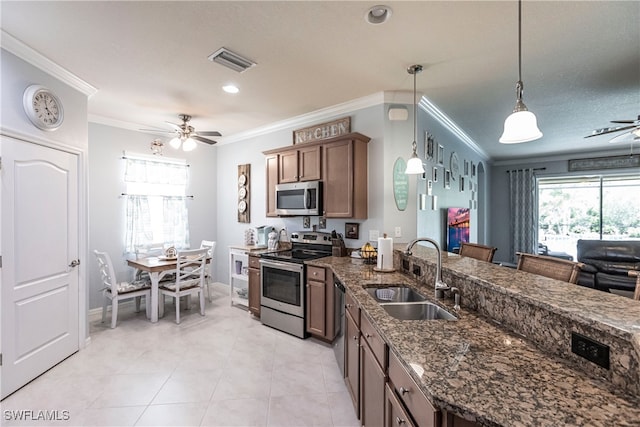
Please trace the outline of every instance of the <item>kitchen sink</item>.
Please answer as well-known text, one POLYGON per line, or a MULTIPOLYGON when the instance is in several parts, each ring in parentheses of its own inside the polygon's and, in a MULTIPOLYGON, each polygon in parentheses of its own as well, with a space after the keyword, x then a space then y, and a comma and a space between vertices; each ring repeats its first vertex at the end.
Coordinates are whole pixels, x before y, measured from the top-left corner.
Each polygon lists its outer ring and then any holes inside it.
POLYGON ((387 313, 396 318, 402 320, 445 320, 454 321, 458 319, 456 317, 440 307, 432 303, 425 301, 420 302, 406 303, 386 303, 380 304, 382 308, 384 308, 387 313))
POLYGON ((396 318, 402 320, 457 320, 456 317, 437 305, 427 301, 425 297, 411 288, 403 285, 378 285, 374 287, 365 287, 366 291, 372 296, 387 313, 396 318))
POLYGON ((404 286, 378 286, 374 287, 367 287, 366 290, 378 303, 395 303, 416 302, 425 301, 426 298, 411 288, 404 286))

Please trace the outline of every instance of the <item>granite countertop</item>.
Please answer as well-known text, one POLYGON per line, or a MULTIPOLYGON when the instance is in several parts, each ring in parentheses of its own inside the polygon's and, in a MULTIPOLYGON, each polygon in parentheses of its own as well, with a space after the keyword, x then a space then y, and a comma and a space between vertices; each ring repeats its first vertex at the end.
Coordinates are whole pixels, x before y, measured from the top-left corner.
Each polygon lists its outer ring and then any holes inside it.
MULTIPOLYGON (((331 268, 378 330, 434 405, 462 417, 487 426, 640 426, 640 400, 638 396, 621 393, 604 380, 597 380, 574 368, 562 358, 543 351, 532 342, 506 329, 492 320, 466 308, 463 300, 462 307, 456 314, 451 299, 434 301, 433 287, 419 283, 409 276, 398 272, 388 273, 377 273, 357 259, 328 257, 308 262, 313 265, 331 268), (458 316, 458 321, 401 321, 390 316, 365 290, 366 285, 406 284, 458 316)), ((491 273, 483 270, 498 267, 471 259, 478 269, 469 269, 469 264, 463 266, 478 276, 491 273)), ((505 280, 520 272, 503 267, 499 274, 505 280)), ((623 327, 632 332, 639 324, 622 320, 623 327)), ((604 316, 611 328, 620 327, 606 311, 604 316)), ((451 268, 463 258, 450 259, 451 268)), ((522 289, 524 293, 534 291, 522 289)))

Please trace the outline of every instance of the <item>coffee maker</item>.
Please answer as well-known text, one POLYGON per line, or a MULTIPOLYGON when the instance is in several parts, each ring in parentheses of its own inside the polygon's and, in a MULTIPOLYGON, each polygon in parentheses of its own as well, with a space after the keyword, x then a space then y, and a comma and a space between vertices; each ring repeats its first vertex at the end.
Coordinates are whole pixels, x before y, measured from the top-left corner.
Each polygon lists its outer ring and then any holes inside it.
POLYGON ((267 248, 269 232, 270 233, 276 230, 271 226, 258 226, 260 227, 256 227, 256 246, 263 247, 267 248))

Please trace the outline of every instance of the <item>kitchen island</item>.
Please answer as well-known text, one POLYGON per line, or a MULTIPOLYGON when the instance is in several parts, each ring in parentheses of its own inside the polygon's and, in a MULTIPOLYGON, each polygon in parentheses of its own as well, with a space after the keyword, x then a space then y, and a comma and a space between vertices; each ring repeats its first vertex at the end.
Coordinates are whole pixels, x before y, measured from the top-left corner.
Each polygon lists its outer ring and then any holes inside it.
MULTIPOLYGON (((496 426, 640 426, 640 399, 637 391, 640 324, 640 304, 633 301, 472 259, 444 253, 442 269, 444 282, 461 289, 462 308, 455 312, 450 298, 436 302, 458 317, 458 321, 401 321, 389 315, 365 290, 366 286, 406 284, 433 301, 435 250, 416 245, 413 256, 407 257, 410 267, 421 266, 421 275, 416 279, 399 271, 392 273, 377 273, 357 259, 332 257, 315 260, 308 263, 331 269, 360 307, 362 315, 367 317, 434 407, 481 425, 496 426), (611 346, 611 369, 607 370, 571 354, 569 339, 564 333, 547 325, 549 319, 563 327, 594 335, 611 346)), ((394 267, 402 267, 402 244, 394 247, 394 267)))

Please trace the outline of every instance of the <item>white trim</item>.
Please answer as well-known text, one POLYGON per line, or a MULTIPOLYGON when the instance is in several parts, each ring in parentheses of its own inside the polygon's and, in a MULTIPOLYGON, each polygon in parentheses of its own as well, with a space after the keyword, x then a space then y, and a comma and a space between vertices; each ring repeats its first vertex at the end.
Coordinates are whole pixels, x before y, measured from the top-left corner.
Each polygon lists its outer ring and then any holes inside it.
POLYGON ((133 152, 129 151, 123 151, 123 155, 124 157, 136 160, 145 160, 158 163, 177 164, 183 166, 187 165, 187 161, 183 158, 161 157, 140 153, 133 152))
POLYGON ((468 147, 481 157, 484 160, 490 160, 490 157, 487 152, 480 147, 477 143, 436 105, 427 98, 423 96, 419 102, 419 106, 428 114, 458 138, 468 147))
MULTIPOLYGON (((605 157, 630 154, 629 149, 622 149, 622 148, 615 151, 612 150, 606 151, 570 153, 566 153, 541 157, 524 158, 496 161, 492 162, 492 166, 496 167, 503 166, 509 166, 526 164, 545 163, 557 161, 586 158, 605 157)), ((591 171, 581 171, 584 172, 593 172, 591 171)))
POLYGON ((3 30, 0 30, 0 46, 4 49, 39 69, 44 71, 60 80, 75 89, 81 92, 89 97, 97 93, 98 89, 81 79, 77 76, 33 49, 3 30))

